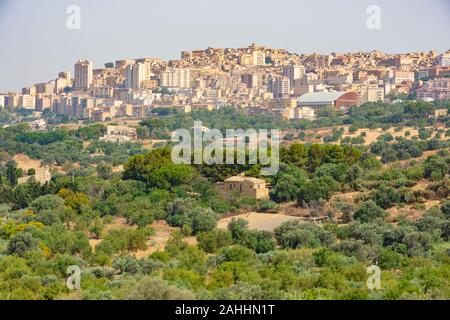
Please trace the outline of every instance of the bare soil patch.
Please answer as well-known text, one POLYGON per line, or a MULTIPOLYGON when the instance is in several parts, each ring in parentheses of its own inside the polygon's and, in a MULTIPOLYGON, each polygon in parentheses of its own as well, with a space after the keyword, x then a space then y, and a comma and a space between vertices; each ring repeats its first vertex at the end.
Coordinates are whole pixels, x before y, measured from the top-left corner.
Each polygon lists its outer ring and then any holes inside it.
POLYGON ((386 210, 388 212, 388 216, 385 220, 389 222, 394 222, 401 217, 403 217, 409 220, 415 221, 423 217, 424 213, 431 208, 440 205, 441 200, 428 200, 422 204, 418 205, 408 205, 404 207, 393 207, 386 210))
POLYGON ((287 221, 294 220, 302 220, 302 218, 293 216, 289 216, 284 214, 276 214, 264 213, 251 212, 247 213, 241 214, 234 216, 220 219, 217 225, 217 228, 226 229, 230 221, 234 218, 240 218, 248 221, 248 228, 253 229, 271 231, 276 227, 287 221))
POLYGON ((42 164, 40 160, 35 159, 31 159, 31 158, 24 154, 15 154, 13 158, 19 168, 21 168, 25 173, 28 169, 32 168, 36 169, 36 171, 40 168, 42 164))
MULTIPOLYGON (((162 220, 158 220, 160 221, 156 221, 151 225, 155 232, 155 235, 151 236, 147 242, 147 246, 148 246, 146 250, 140 250, 133 254, 137 258, 144 258, 148 256, 157 251, 163 251, 168 240, 170 239, 172 233, 180 228, 169 226, 166 221, 162 220)), ((197 240, 195 236, 192 236, 182 239, 190 245, 194 245, 197 244, 197 240)))
POLYGON ((113 230, 123 229, 128 228, 132 228, 132 226, 128 225, 125 218, 121 217, 117 217, 113 219, 111 223, 105 225, 104 229, 105 233, 108 233, 113 230))

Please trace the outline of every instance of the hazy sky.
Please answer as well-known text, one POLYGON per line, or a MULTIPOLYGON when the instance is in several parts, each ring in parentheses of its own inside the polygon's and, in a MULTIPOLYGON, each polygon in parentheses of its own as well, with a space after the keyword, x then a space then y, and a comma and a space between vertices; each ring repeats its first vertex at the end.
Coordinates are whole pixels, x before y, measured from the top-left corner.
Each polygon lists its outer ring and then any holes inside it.
POLYGON ((58 71, 73 70, 73 63, 79 58, 88 58, 94 62, 94 67, 100 67, 106 62, 124 58, 148 57, 179 58, 181 51, 209 47, 242 47, 254 42, 299 53, 321 53, 380 50, 387 52, 400 52, 430 50, 444 51, 450 48, 450 0, 235 0, 54 0, 0 0, 0 91, 16 90, 22 87, 56 78, 58 71), (73 3, 81 8, 81 30, 69 30, 66 26, 67 17, 66 8, 73 3), (367 7, 373 4, 381 8, 381 30, 370 30, 366 27, 367 7))

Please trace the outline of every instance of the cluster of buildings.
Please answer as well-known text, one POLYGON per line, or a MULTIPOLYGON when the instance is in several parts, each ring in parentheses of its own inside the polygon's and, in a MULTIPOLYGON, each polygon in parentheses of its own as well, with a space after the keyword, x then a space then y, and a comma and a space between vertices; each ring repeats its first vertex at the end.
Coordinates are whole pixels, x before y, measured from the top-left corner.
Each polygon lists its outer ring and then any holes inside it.
POLYGON ((108 125, 106 134, 99 139, 102 141, 106 141, 119 143, 123 142, 127 142, 137 140, 138 137, 136 128, 129 127, 127 126, 118 126, 108 125))
POLYGON ((104 68, 95 69, 90 60, 79 60, 75 63, 74 72, 60 72, 56 79, 24 88, 19 92, 0 93, 0 106, 20 107, 55 114, 62 114, 77 120, 107 121, 117 117, 144 117, 152 114, 155 108, 172 108, 185 112, 200 109, 212 110, 224 106, 234 106, 252 114, 264 113, 291 119, 314 119, 317 110, 330 107, 346 111, 348 107, 368 102, 384 101, 387 94, 416 92, 418 99, 450 99, 450 51, 440 54, 434 51, 402 54, 385 54, 377 51, 341 54, 334 53, 326 55, 314 54, 295 54, 282 49, 275 49, 253 44, 244 48, 208 48, 204 50, 182 51, 180 59, 167 61, 156 58, 125 59, 104 64, 104 68))

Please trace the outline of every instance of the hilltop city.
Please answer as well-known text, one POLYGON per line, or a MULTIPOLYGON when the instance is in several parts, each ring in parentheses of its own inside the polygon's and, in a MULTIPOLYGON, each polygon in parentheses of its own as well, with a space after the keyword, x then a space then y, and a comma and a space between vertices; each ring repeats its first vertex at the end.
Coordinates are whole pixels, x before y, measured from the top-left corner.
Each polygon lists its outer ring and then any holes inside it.
POLYGON ((127 59, 105 63, 103 68, 94 69, 92 60, 80 59, 74 64, 74 71, 61 71, 56 79, 24 87, 21 92, 9 92, 0 94, 0 106, 17 107, 33 110, 38 119, 42 113, 62 115, 73 120, 96 122, 110 121, 118 117, 131 117, 140 118, 150 115, 156 110, 167 108, 188 112, 201 109, 212 110, 225 106, 231 106, 242 109, 248 114, 267 114, 286 119, 314 119, 318 110, 332 106, 345 112, 349 107, 369 102, 385 101, 396 102, 392 97, 414 95, 417 100, 429 101, 450 99, 450 51, 439 53, 435 51, 399 54, 387 54, 377 51, 340 54, 301 54, 291 53, 286 50, 252 44, 245 48, 209 48, 202 50, 182 51, 180 59, 167 61, 157 58, 145 58, 127 59))

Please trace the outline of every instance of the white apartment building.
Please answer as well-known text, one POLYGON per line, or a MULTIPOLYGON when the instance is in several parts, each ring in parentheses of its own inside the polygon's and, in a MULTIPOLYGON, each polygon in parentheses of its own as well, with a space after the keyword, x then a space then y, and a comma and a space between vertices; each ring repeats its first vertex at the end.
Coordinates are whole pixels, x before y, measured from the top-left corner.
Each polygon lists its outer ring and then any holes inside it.
POLYGON ((41 112, 47 109, 51 108, 52 100, 51 96, 43 96, 39 97, 40 96, 36 97, 35 110, 39 112, 41 112))
POLYGON ((273 97, 276 98, 280 98, 291 95, 290 94, 290 87, 289 78, 282 76, 278 76, 272 79, 272 89, 273 97))
MULTIPOLYGON (((77 97, 77 99, 76 100, 72 99, 72 113, 69 115, 79 118, 83 118, 85 114, 85 110, 95 108, 97 105, 97 99, 89 97, 77 97)), ((101 99, 98 100, 101 101, 101 99)))
POLYGON ((52 113, 59 114, 61 114, 72 115, 73 111, 72 106, 72 96, 68 95, 69 96, 64 96, 54 100, 52 106, 52 113))
POLYGON ((75 65, 75 76, 74 89, 77 90, 87 90, 92 85, 93 81, 93 63, 88 60, 78 60, 75 65))
POLYGON ((306 70, 304 66, 298 65, 286 65, 288 66, 283 66, 282 70, 283 72, 283 76, 288 77, 290 82, 290 87, 294 87, 296 79, 297 80, 301 80, 304 75, 306 70))
POLYGON ((360 102, 361 104, 369 102, 380 102, 384 101, 384 90, 382 87, 378 87, 378 85, 361 85, 360 88, 359 92, 360 96, 360 102))
POLYGON ((19 94, 14 92, 10 92, 12 93, 8 93, 7 106, 10 107, 18 107, 19 105, 19 94))
POLYGON ((112 87, 94 87, 91 91, 91 95, 97 98, 107 98, 105 99, 113 98, 114 94, 114 88, 112 87))
POLYGON ((241 82, 246 85, 246 87, 250 89, 255 88, 255 89, 263 87, 262 86, 262 78, 260 74, 254 73, 245 73, 241 75, 241 82))
POLYGON ((131 64, 126 66, 125 71, 125 87, 131 89, 140 89, 142 86, 142 82, 150 79, 151 74, 151 65, 147 63, 137 63, 135 64, 131 64))
POLYGON ((23 108, 30 109, 35 109, 35 96, 27 94, 22 94, 24 95, 20 95, 19 98, 18 106, 23 108))
POLYGON ((161 73, 160 84, 161 87, 174 88, 190 88, 190 69, 172 68, 161 73))

